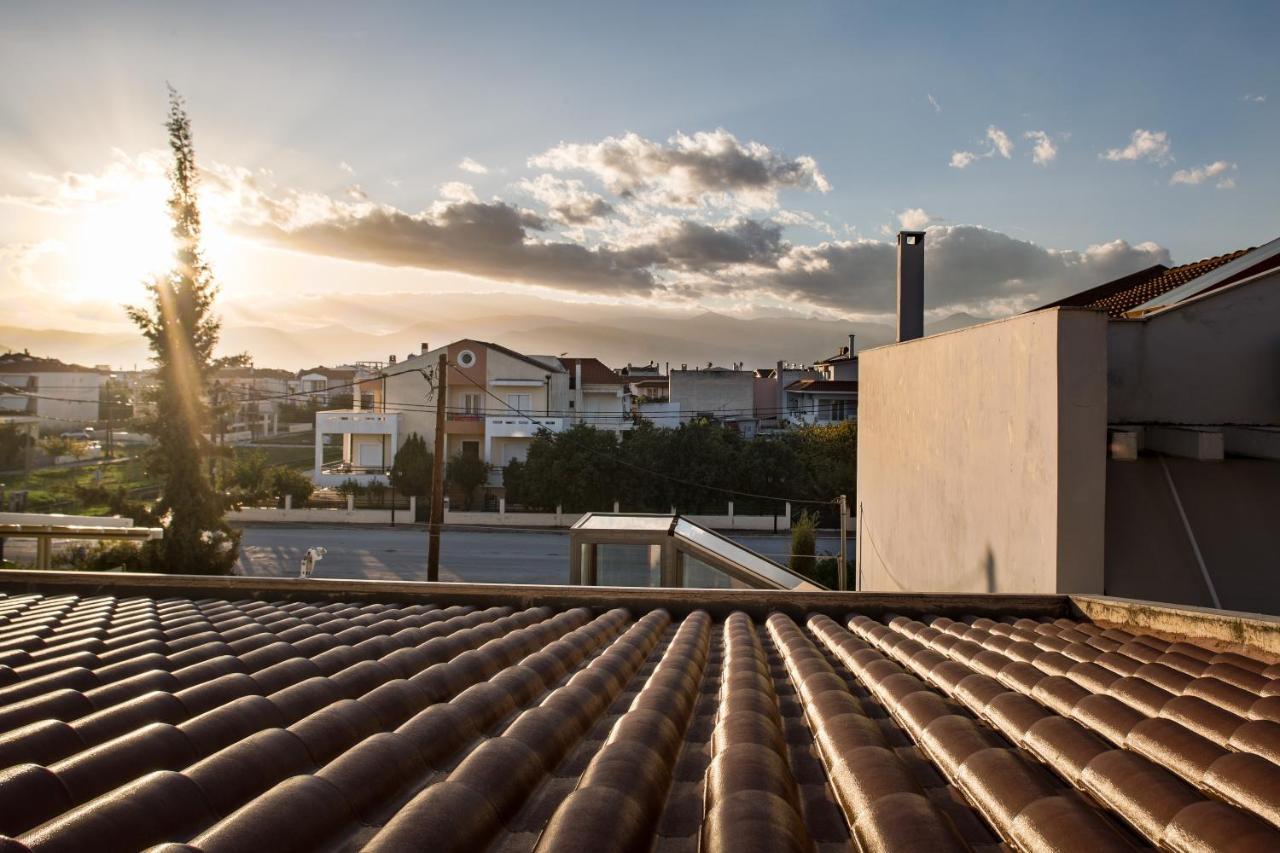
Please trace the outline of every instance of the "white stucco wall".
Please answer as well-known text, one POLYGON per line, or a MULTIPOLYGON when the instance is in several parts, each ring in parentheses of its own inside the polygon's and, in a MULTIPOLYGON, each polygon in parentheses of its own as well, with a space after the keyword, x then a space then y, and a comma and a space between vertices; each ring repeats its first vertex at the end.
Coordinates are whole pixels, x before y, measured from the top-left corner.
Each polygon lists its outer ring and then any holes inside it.
POLYGON ((1106 425, 1106 319, 1097 312, 1053 309, 860 353, 857 552, 863 589, 923 592, 1101 592, 1103 588, 1103 543, 1106 425))
POLYGON ((1111 423, 1261 424, 1280 425, 1280 299, 1277 290, 1280 274, 1278 270, 1204 296, 1143 320, 1111 322, 1109 329, 1109 407, 1111 423))
MULTIPOLYGON (((88 372, 40 372, 36 373, 0 373, 0 382, 26 389, 29 379, 35 378, 36 409, 33 414, 52 425, 63 425, 62 429, 71 429, 76 423, 91 424, 98 420, 100 388, 104 378, 101 374, 88 372)), ((30 399, 26 394, 0 393, 0 410, 10 414, 25 413, 30 399)))
POLYGON ((670 400, 678 405, 682 418, 685 422, 703 412, 722 417, 750 415, 754 410, 754 389, 755 379, 753 371, 739 370, 673 370, 670 374, 670 400))

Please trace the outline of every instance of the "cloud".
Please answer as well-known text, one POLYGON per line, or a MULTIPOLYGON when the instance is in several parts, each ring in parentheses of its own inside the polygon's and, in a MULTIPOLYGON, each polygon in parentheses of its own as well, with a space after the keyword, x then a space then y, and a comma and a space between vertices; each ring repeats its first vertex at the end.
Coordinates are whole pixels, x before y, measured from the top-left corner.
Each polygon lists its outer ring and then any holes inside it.
POLYGON ((575 226, 591 224, 610 215, 614 210, 613 206, 601 196, 586 189, 580 180, 572 179, 563 179, 551 174, 542 174, 533 179, 522 180, 517 186, 530 194, 549 208, 550 217, 561 224, 575 226))
POLYGON ((470 173, 483 175, 489 173, 489 168, 469 157, 466 157, 456 165, 461 170, 470 173))
POLYGON ((443 183, 439 188, 440 196, 446 200, 456 202, 477 202, 478 198, 472 186, 464 182, 452 181, 443 183))
POLYGON ((986 136, 993 146, 992 151, 997 152, 1005 159, 1010 159, 1014 148, 1012 141, 1006 133, 994 125, 990 125, 987 129, 986 136))
POLYGON ((902 229, 912 231, 916 231, 923 230, 926 226, 935 221, 935 217, 927 212, 922 208, 909 208, 897 214, 898 221, 902 229))
POLYGON ((928 101, 932 106, 936 113, 941 113, 942 109, 939 103, 932 94, 927 94, 928 101))
POLYGON ((741 142, 725 129, 687 135, 679 132, 662 144, 631 133, 593 143, 563 143, 529 160, 529 166, 556 171, 584 171, 598 178, 610 192, 621 197, 670 207, 693 208, 708 205, 736 205, 750 210, 777 207, 777 193, 783 189, 828 191, 831 187, 811 156, 788 157, 758 142, 741 142))
POLYGON ((991 158, 998 154, 1005 159, 1010 159, 1015 146, 1006 133, 994 125, 989 125, 986 131, 985 138, 990 142, 991 146, 986 152, 980 154, 968 151, 953 151, 949 163, 952 168, 963 169, 972 164, 975 160, 991 158))
POLYGON ((1144 160, 1160 165, 1167 165, 1173 162, 1171 151, 1171 143, 1165 131, 1154 132, 1142 129, 1133 130, 1129 144, 1122 148, 1110 149, 1100 156, 1109 161, 1133 161, 1144 160))
POLYGON ((1040 130, 1025 132, 1024 138, 1034 141, 1032 157, 1033 163, 1037 165, 1046 166, 1056 158, 1058 149, 1048 134, 1040 130))
POLYGON ((349 175, 355 175, 355 169, 351 165, 344 161, 343 161, 338 164, 338 169, 343 172, 349 175))
MULTIPOLYGON (((926 297, 929 309, 944 313, 966 312, 984 316, 997 316, 1031 308, 1157 263, 1169 263, 1168 251, 1150 242, 1132 245, 1122 239, 1090 247, 1083 251, 1051 249, 976 225, 951 225, 931 228, 926 243, 926 297)), ((764 291, 781 300, 807 303, 853 314, 884 315, 894 311, 895 244, 872 240, 830 242, 789 248, 772 269, 740 270, 735 284, 738 290, 764 291)))
POLYGON ((1171 176, 1170 185, 1198 185, 1212 178, 1223 176, 1217 184, 1218 188, 1229 189, 1235 186, 1234 178, 1224 173, 1237 170, 1236 164, 1220 160, 1206 165, 1189 169, 1178 170, 1171 176))
POLYGON ((413 215, 386 206, 362 210, 336 208, 330 217, 295 226, 273 219, 245 229, 249 233, 296 251, 388 266, 450 271, 504 281, 586 292, 648 294, 658 288, 647 257, 606 247, 589 248, 576 243, 539 240, 535 234, 547 228, 544 219, 503 202, 488 203, 460 201, 438 205, 431 211, 413 215))
POLYGON ((1267 99, 1267 94, 1246 94, 1240 97, 1242 101, 1254 103, 1265 103, 1267 99))
POLYGON ((368 195, 359 184, 348 187, 345 191, 346 196, 353 200, 363 202, 368 200, 368 195))

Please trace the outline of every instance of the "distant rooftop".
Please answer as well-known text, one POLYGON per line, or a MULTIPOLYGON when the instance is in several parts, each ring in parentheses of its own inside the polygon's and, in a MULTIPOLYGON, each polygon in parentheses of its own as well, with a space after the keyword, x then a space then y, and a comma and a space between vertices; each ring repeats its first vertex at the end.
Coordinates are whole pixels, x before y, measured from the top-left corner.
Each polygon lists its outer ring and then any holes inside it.
POLYGON ((70 372, 99 373, 105 372, 98 368, 63 362, 56 358, 35 356, 24 351, 0 354, 0 373, 70 372))

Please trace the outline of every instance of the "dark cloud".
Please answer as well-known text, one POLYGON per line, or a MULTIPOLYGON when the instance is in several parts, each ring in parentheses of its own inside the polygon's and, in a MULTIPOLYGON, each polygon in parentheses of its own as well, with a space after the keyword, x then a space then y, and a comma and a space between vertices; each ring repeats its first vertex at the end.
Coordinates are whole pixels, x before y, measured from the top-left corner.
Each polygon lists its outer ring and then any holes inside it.
MULTIPOLYGON (((926 238, 926 301, 930 308, 997 315, 1034 306, 1157 263, 1170 263, 1166 249, 1149 243, 1135 245, 1119 240, 1078 251, 1048 249, 984 227, 959 225, 930 228, 926 238)), ((739 283, 791 299, 798 299, 851 312, 886 313, 894 310, 896 247, 891 242, 857 241, 792 247, 773 269, 740 271, 739 283)))
POLYGON ((490 278, 580 291, 618 293, 649 293, 658 285, 643 259, 607 248, 589 248, 576 243, 541 241, 531 235, 548 227, 544 218, 504 203, 457 202, 426 214, 412 215, 386 208, 358 211, 343 210, 326 219, 290 228, 275 224, 257 225, 256 232, 291 248, 312 253, 386 265, 452 271, 490 278))

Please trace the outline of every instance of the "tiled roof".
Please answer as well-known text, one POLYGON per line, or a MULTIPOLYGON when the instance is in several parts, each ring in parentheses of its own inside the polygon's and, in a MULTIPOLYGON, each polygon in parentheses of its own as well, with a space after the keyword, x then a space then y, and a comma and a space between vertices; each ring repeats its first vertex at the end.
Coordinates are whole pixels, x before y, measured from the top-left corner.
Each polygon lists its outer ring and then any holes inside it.
POLYGON ((792 391, 818 393, 822 392, 839 393, 857 393, 859 383, 855 380, 833 380, 803 379, 794 382, 787 386, 785 390, 792 391))
MULTIPOLYGON (((1280 668, 1258 659, 1066 618, 929 618, 722 613, 734 601, 758 601, 761 594, 674 593, 672 602, 708 601, 710 612, 638 608, 606 610, 564 606, 573 596, 553 587, 525 608, 367 602, 371 583, 360 601, 327 601, 299 581, 318 601, 11 593, 0 602, 0 795, 0 850, 135 850, 172 841, 185 850, 578 850, 831 851, 851 848, 922 851, 1025 849, 1105 851, 1156 844, 1178 849, 1280 850, 1280 668)), ((951 599, 921 600, 915 609, 938 611, 951 599)))
POLYGON ((575 374, 576 367, 580 364, 582 369, 582 379, 584 384, 595 384, 626 385, 629 380, 615 372, 597 359, 589 357, 583 358, 570 358, 560 357, 559 361, 567 372, 571 375, 575 374))
POLYGON ((1110 317, 1119 318, 1129 311, 1248 253, 1251 249, 1245 249, 1172 268, 1157 265, 1060 300, 1043 307, 1079 307, 1105 310, 1110 317))

